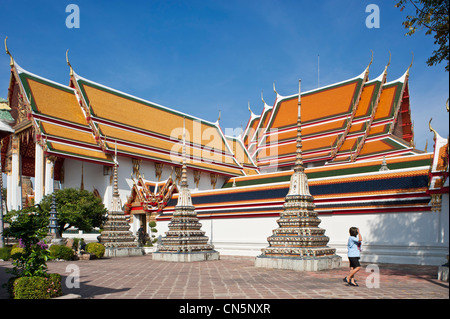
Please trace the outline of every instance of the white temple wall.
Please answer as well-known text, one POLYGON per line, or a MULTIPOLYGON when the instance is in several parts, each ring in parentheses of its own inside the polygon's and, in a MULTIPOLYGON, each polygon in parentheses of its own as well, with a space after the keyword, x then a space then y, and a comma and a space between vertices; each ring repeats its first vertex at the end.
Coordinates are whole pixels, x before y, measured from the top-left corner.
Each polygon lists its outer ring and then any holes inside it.
MULTIPOLYGON (((362 262, 442 265, 446 261, 444 257, 448 254, 449 240, 449 201, 448 194, 444 194, 442 200, 442 208, 440 212, 419 212, 329 215, 319 215, 322 221, 319 227, 326 229, 325 235, 330 238, 329 246, 337 249, 337 254, 347 260, 347 254, 346 246, 348 238, 348 229, 353 226, 360 228, 363 239, 362 262)), ((257 218, 245 218, 201 219, 202 229, 222 255, 233 255, 256 256, 261 253, 261 249, 268 246, 267 237, 272 234, 272 230, 277 228, 276 217, 259 217, 257 218)), ((108 175, 104 175, 103 165, 83 162, 84 188, 89 191, 98 190, 106 207, 109 207, 112 197, 112 169, 108 175)), ((123 204, 127 201, 133 183, 131 179, 132 167, 132 159, 124 157, 119 157, 119 192, 123 204)), ((72 187, 79 188, 81 184, 81 161, 66 159, 64 163, 64 181, 63 188, 72 187)), ((156 180, 154 163, 141 161, 140 172, 149 180, 156 180)), ((209 173, 202 173, 198 189, 211 189, 209 173)), ((169 221, 160 221, 157 223, 158 235, 164 236, 169 221)), ((170 165, 164 165, 160 181, 166 180, 172 171, 170 165)), ((192 170, 188 170, 188 185, 195 185, 192 170)), ((129 229, 136 232, 140 225, 136 218, 129 229)), ((217 188, 222 186, 224 179, 219 177, 217 183, 217 188)), ((190 191, 194 192, 193 186, 190 191)))
MULTIPOLYGON (((92 191, 96 188, 103 199, 103 204, 109 209, 111 203, 113 182, 112 173, 113 175, 112 167, 106 172, 103 165, 71 159, 65 159, 64 164, 64 181, 61 185, 62 188, 80 188, 81 185, 82 167, 83 162, 83 181, 84 189, 92 191)), ((119 167, 118 168, 118 184, 120 197, 123 205, 127 202, 128 198, 131 194, 133 183, 131 176, 133 169, 133 163, 131 158, 118 156, 119 167)), ((157 181, 154 162, 145 161, 141 161, 139 170, 141 174, 146 180, 157 181)), ((209 173, 202 172, 198 188, 200 190, 211 189, 211 182, 209 173)), ((164 181, 168 179, 172 171, 171 165, 165 164, 163 167, 160 181, 164 181)), ((139 220, 135 217, 129 228, 135 234, 140 226, 139 220)), ((188 169, 187 176, 189 185, 195 185, 193 170, 188 169)), ((220 188, 225 181, 224 177, 218 175, 216 187, 220 188)), ((191 187, 191 191, 195 191, 194 187, 191 187)), ((176 178, 173 172, 172 179, 176 178)))
POLYGON ((413 212, 343 215, 336 215, 320 216, 322 223, 318 226, 327 230, 325 234, 330 238, 329 246, 336 248, 338 254, 347 260, 347 251, 348 229, 354 226, 360 229, 363 240, 361 261, 365 262, 411 264, 441 265, 445 263, 449 245, 448 198, 447 194, 446 206, 439 212, 413 212))
MULTIPOLYGON (((83 176, 83 181, 84 189, 90 191, 94 191, 94 188, 98 190, 99 193, 102 197, 104 199, 107 192, 107 188, 109 185, 109 176, 103 176, 103 165, 87 162, 83 162, 79 160, 69 159, 64 159, 64 183, 61 183, 61 188, 81 188, 81 180, 82 174, 83 176), (83 174, 82 173, 82 165, 83 167, 83 174)), ((106 204, 105 199, 103 203, 106 204)))
MULTIPOLYGON (((112 199, 112 167, 108 174, 104 175, 104 165, 70 159, 65 159, 64 164, 64 183, 62 183, 62 188, 80 188, 82 171, 81 167, 83 162, 83 183, 86 190, 92 191, 96 188, 102 197, 104 205, 108 208, 112 199)), ((123 204, 126 203, 128 196, 130 196, 133 183, 131 176, 133 169, 132 159, 127 157, 118 156, 119 167, 118 170, 118 181, 119 193, 123 204)), ((146 180, 157 181, 155 173, 155 166, 153 162, 145 161, 140 162, 140 172, 146 180)), ((202 171, 198 189, 200 190, 211 189, 210 174, 202 171)), ((171 166, 166 163, 163 167, 160 181, 164 181, 168 179, 172 171, 171 166)), ((195 185, 193 170, 188 169, 187 174, 189 185, 195 185)), ((220 188, 225 181, 225 177, 219 176, 217 180, 216 188, 220 188)), ((195 191, 192 186, 191 191, 195 191)), ((175 175, 171 176, 174 180, 175 175)))
MULTIPOLYGON (((113 177, 112 179, 113 171, 111 166, 108 171, 104 171, 104 165, 87 162, 83 162, 83 178, 84 190, 93 191, 95 187, 103 199, 103 204, 109 209, 112 198, 113 177)), ((132 167, 132 161, 130 158, 122 157, 118 157, 119 164, 118 173, 118 183, 119 193, 122 203, 125 204, 127 200, 128 196, 130 196, 133 183, 131 179, 132 167)), ((64 182, 62 185, 63 188, 80 188, 81 182, 81 160, 66 159, 64 162, 64 182)))
MULTIPOLYGON (((449 222, 448 193, 443 198, 442 212, 414 212, 341 215, 320 215, 321 221, 320 227, 326 230, 325 235, 331 239, 327 245, 336 249, 338 254, 347 262, 347 249, 348 231, 351 226, 359 227, 363 238, 361 262, 408 264, 437 265, 445 264, 449 248, 449 222)), ((268 246, 267 238, 272 234, 272 230, 278 228, 276 221, 279 217, 258 217, 256 218, 246 218, 200 219, 202 229, 222 255, 258 256, 262 249, 268 246)), ((169 221, 157 221, 158 235, 164 236, 167 230, 169 221)))

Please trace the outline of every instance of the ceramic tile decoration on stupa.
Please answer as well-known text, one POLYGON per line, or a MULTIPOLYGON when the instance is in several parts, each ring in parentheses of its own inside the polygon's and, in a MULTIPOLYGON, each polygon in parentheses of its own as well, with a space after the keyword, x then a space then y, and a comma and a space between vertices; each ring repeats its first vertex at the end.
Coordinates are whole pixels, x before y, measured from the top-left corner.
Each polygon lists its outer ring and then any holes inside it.
POLYGON ((269 247, 262 249, 262 254, 255 259, 255 266, 260 267, 288 269, 304 271, 315 271, 340 267, 342 258, 336 254, 336 249, 326 246, 330 238, 324 235, 325 230, 318 227, 321 221, 318 217, 318 213, 314 211, 315 205, 309 190, 307 176, 304 171, 302 155, 301 112, 301 81, 299 81, 299 90, 298 109, 296 159, 294 171, 291 177, 289 191, 285 198, 283 209, 277 222, 280 228, 273 230, 273 235, 268 237, 269 247))
POLYGON ((105 246, 105 257, 126 256, 143 255, 142 249, 138 247, 138 243, 136 242, 132 232, 129 230, 130 226, 126 219, 125 215, 122 209, 122 206, 118 190, 118 184, 117 159, 115 159, 113 174, 113 196, 110 209, 108 212, 107 220, 104 225, 102 233, 99 237, 99 241, 105 246))
POLYGON ((161 243, 158 247, 157 251, 153 253, 153 260, 159 260, 177 262, 187 262, 213 260, 219 260, 219 252, 215 251, 213 245, 208 243, 208 238, 201 229, 202 226, 198 219, 195 207, 192 202, 191 194, 187 184, 186 159, 185 134, 185 127, 183 133, 183 158, 181 182, 178 200, 172 219, 168 225, 169 231, 166 232, 166 236, 161 239, 161 243))

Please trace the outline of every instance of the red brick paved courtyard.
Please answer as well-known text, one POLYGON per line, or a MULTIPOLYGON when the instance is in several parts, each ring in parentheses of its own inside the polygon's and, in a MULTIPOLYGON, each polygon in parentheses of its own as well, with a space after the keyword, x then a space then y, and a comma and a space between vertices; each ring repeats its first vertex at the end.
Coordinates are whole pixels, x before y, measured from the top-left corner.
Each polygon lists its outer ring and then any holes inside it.
MULTIPOLYGON (((348 272, 346 261, 340 269, 315 272, 303 272, 258 268, 254 267, 254 257, 244 257, 222 256, 220 260, 214 261, 187 263, 172 263, 152 260, 151 255, 135 257, 125 257, 84 261, 48 262, 49 271, 63 275, 63 294, 78 294, 84 299, 208 299, 316 299, 322 298, 355 299, 449 299, 449 283, 437 280, 437 266, 377 264, 380 271, 379 288, 368 288, 365 280, 373 277, 373 272, 366 272, 367 264, 363 264, 363 268, 357 275, 359 287, 347 286, 342 280, 348 272), (80 271, 79 288, 67 288, 66 281, 73 272, 67 266, 76 265, 80 271)), ((11 262, 0 262, 0 282, 4 284, 9 276, 5 272, 5 268, 11 268, 11 262)), ((0 299, 8 298, 5 288, 0 288, 0 299)), ((374 284, 374 280, 369 280, 369 284, 374 284)))

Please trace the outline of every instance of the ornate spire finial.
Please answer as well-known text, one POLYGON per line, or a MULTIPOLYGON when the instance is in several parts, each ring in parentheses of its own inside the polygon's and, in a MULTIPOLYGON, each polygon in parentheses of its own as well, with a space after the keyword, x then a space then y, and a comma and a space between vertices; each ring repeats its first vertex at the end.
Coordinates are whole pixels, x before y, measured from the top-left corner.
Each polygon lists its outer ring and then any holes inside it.
POLYGON ((69 61, 68 56, 69 49, 67 49, 66 54, 66 60, 67 64, 70 68, 70 76, 73 76, 73 69, 69 61))
POLYGON ((248 100, 248 109, 250 112, 252 116, 254 114, 251 109, 250 107, 250 103, 248 100))
POLYGON ((302 146, 301 125, 301 78, 299 81, 299 85, 298 106, 298 111, 297 126, 296 157, 294 172, 303 172, 304 170, 302 156, 302 146))
POLYGON ((219 108, 219 114, 218 118, 216 122, 219 123, 221 116, 221 111, 219 108))
POLYGON ((121 211, 122 207, 118 187, 118 171, 117 150, 117 142, 116 140, 115 150, 115 154, 113 172, 113 193, 111 205, 111 211, 115 212, 120 211, 121 211))
POLYGON ((387 165, 386 158, 384 155, 383 158, 380 169, 378 170, 381 171, 389 171, 389 169, 387 165))
POLYGON ((185 119, 184 117, 183 124, 183 155, 181 175, 181 181, 180 185, 178 201, 176 207, 192 207, 192 201, 189 188, 188 187, 187 177, 186 154, 186 137, 185 131, 186 133, 185 123, 185 119))
POLYGON ((368 70, 373 61, 373 55, 374 57, 373 50, 371 50, 371 59, 366 69, 367 70, 368 70))
POLYGON ((273 89, 276 95, 279 95, 277 91, 276 92, 275 84, 275 80, 273 83, 273 89))
POLYGON ((13 67, 14 65, 14 60, 7 46, 7 39, 8 37, 6 36, 4 41, 6 54, 8 54, 10 57, 10 67, 13 67))
POLYGON ((387 72, 387 69, 389 66, 391 62, 391 53, 389 50, 389 59, 387 65, 385 67, 384 72, 385 76, 387 72))
POLYGON ((429 126, 430 132, 433 132, 434 134, 434 139, 436 142, 436 139, 438 135, 435 129, 432 128, 431 124, 432 118, 430 118, 429 122, 429 126))
POLYGON ((183 119, 183 136, 182 161, 182 167, 181 186, 182 188, 186 188, 188 187, 187 180, 187 175, 186 156, 186 135, 185 120, 185 116, 183 119))
POLYGON ((406 72, 407 75, 409 75, 409 71, 413 64, 414 58, 414 54, 412 51, 412 59, 410 64, 406 72))
POLYGON ((261 99, 264 104, 266 104, 265 100, 264 102, 263 94, 263 90, 261 93, 261 99))

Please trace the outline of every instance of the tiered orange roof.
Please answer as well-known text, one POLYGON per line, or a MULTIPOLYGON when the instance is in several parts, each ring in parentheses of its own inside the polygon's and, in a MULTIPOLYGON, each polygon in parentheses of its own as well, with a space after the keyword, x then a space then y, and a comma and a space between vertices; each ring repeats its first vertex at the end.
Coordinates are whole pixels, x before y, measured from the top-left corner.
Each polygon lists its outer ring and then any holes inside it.
POLYGON ((383 85, 379 101, 373 118, 372 123, 364 144, 358 155, 361 159, 366 158, 404 154, 413 154, 416 152, 411 144, 413 136, 412 133, 412 126, 409 107, 409 101, 408 78, 409 68, 403 76, 396 80, 383 85))
MULTIPOLYGON (((303 158, 305 162, 331 159, 333 150, 341 146, 349 130, 349 125, 353 117, 365 82, 367 78, 368 70, 365 70, 362 74, 352 79, 328 86, 302 93, 302 124, 303 158)), ((295 161, 296 139, 296 119, 298 94, 284 97, 277 94, 277 98, 267 120, 260 120, 261 132, 256 143, 256 150, 248 149, 254 157, 259 167, 262 168, 273 164, 279 166, 291 165, 295 161)), ((255 133, 252 140, 256 140, 255 133)))
POLYGON ((336 162, 343 161, 347 161, 351 160, 352 156, 356 156, 362 146, 369 131, 378 103, 380 96, 382 84, 385 82, 386 76, 386 70, 376 79, 366 82, 366 83, 362 92, 360 100, 351 124, 350 130, 344 142, 333 160, 336 162))
MULTIPOLYGON (((409 68, 402 77, 386 84, 387 66, 382 74, 373 80, 368 81, 369 65, 365 71, 355 78, 317 89, 301 93, 301 106, 303 159, 305 163, 311 162, 330 163, 350 162, 366 158, 418 153, 412 146, 413 136, 409 104, 408 80, 409 68)), ((259 168, 291 166, 295 163, 296 140, 296 121, 298 94, 285 97, 278 94, 273 107, 265 106, 261 116, 257 117, 253 113, 244 132, 243 141, 259 168), (256 133, 254 128, 260 128, 256 133)))
MULTIPOLYGON (((112 165, 111 155, 117 150, 118 155, 181 166, 182 128, 185 120, 187 166, 193 169, 232 177, 259 174, 259 170, 272 167, 290 167, 295 162, 298 94, 283 97, 277 93, 273 107, 265 103, 260 116, 253 113, 241 138, 225 137, 218 122, 209 122, 130 95, 91 81, 76 74, 71 67, 70 86, 62 85, 27 72, 16 64, 11 66, 22 91, 13 94, 20 94, 27 105, 40 141, 47 152, 62 157, 73 157, 112 165)), ((338 83, 301 93, 302 145, 304 163, 313 162, 335 164, 380 157, 418 153, 413 147, 413 129, 410 115, 408 82, 409 68, 402 77, 386 84, 386 68, 380 76, 369 81, 369 66, 358 76, 338 83)))
POLYGON ((108 165, 113 165, 112 155, 116 150, 119 155, 173 165, 181 165, 182 131, 184 120, 186 127, 187 166, 193 169, 232 177, 245 175, 245 170, 251 173, 257 172, 257 168, 249 158, 240 141, 233 148, 240 152, 238 160, 219 126, 219 122, 212 123, 124 93, 80 77, 73 70, 69 63, 71 73, 70 86, 62 85, 33 74, 21 68, 11 59, 12 78, 10 85, 10 98, 23 100, 23 107, 36 132, 37 139, 44 147, 47 154, 65 158, 76 158, 108 165))
POLYGON ((106 153, 113 153, 116 147, 118 154, 135 158, 151 160, 156 162, 174 164, 181 163, 181 153, 183 120, 185 119, 186 127, 187 166, 191 168, 231 176, 237 176, 244 175, 243 168, 239 163, 232 152, 217 122, 212 123, 121 92, 83 78, 74 72, 70 83, 79 93, 81 97, 80 102, 86 115, 87 120, 97 139, 103 146, 106 153))
MULTIPOLYGON (((108 165, 112 165, 113 161, 109 155, 104 153, 95 140, 90 128, 87 124, 83 113, 78 102, 75 90, 67 86, 62 85, 35 75, 26 71, 15 63, 15 75, 23 93, 24 102, 28 105, 30 112, 28 116, 33 119, 33 124, 37 132, 37 140, 43 145, 45 153, 61 157, 76 158, 108 165)), ((21 94, 19 91, 13 94, 21 94)))

